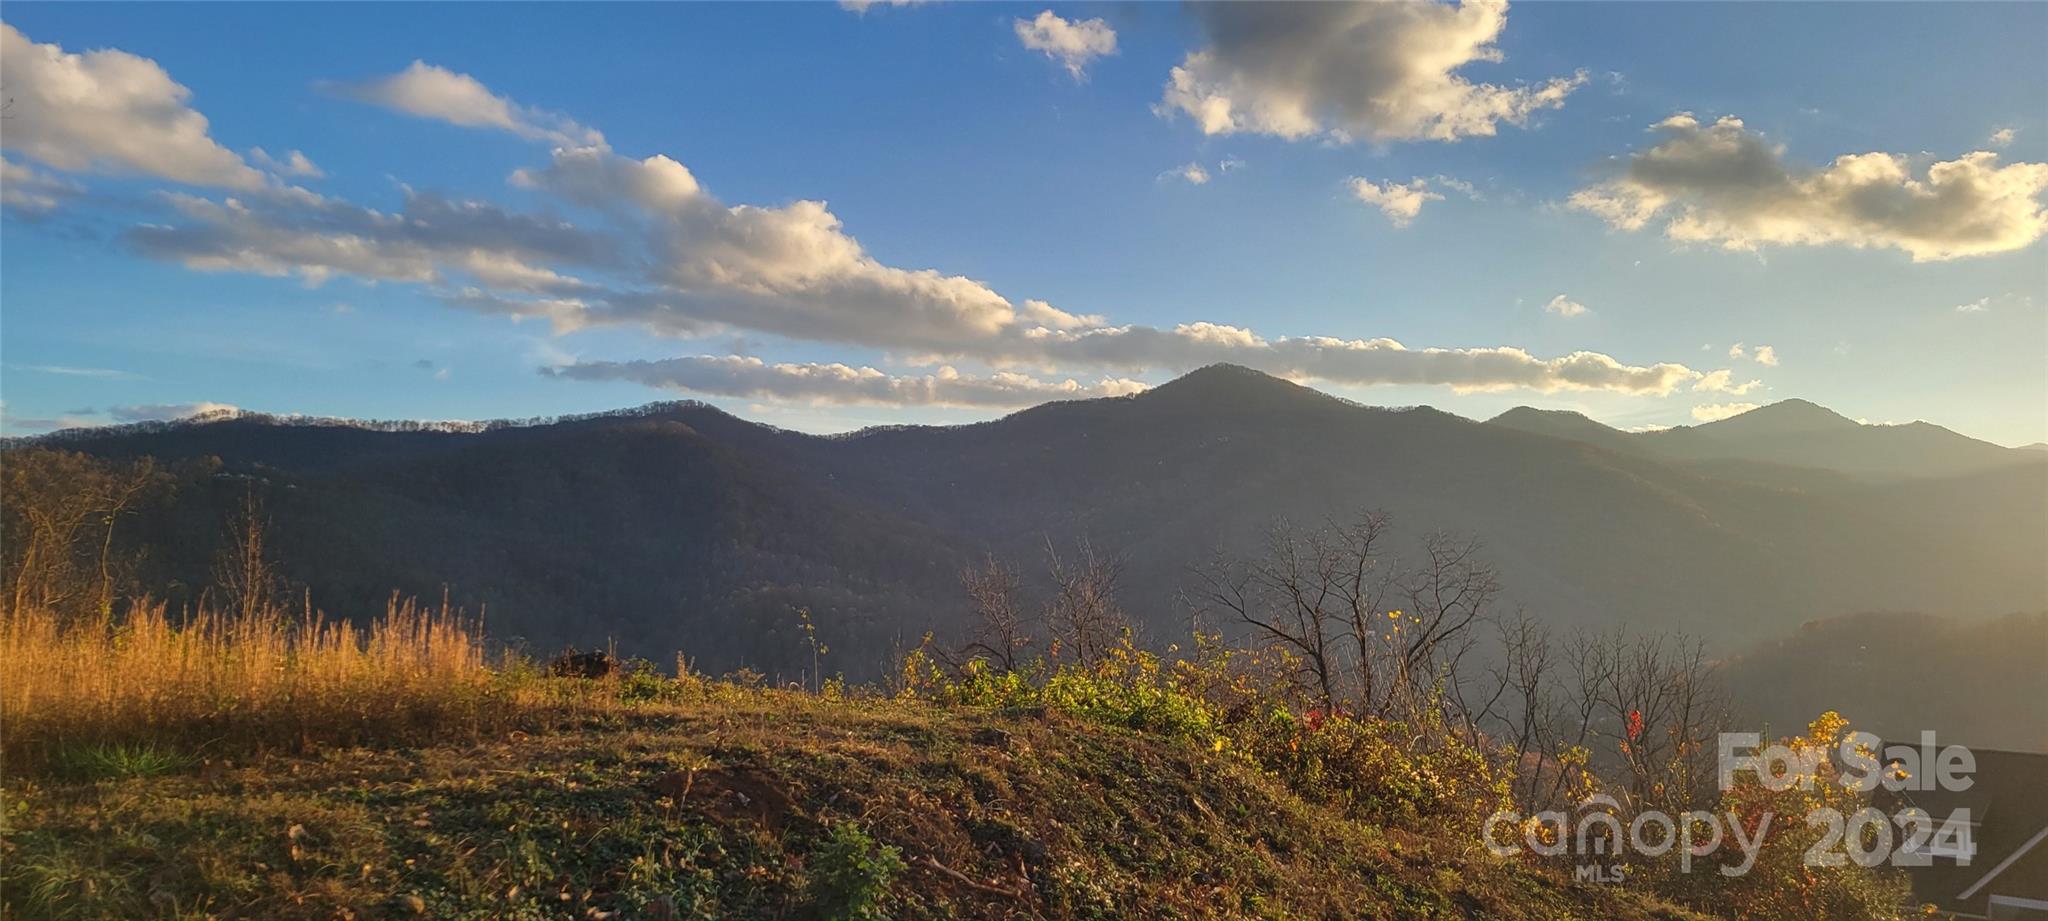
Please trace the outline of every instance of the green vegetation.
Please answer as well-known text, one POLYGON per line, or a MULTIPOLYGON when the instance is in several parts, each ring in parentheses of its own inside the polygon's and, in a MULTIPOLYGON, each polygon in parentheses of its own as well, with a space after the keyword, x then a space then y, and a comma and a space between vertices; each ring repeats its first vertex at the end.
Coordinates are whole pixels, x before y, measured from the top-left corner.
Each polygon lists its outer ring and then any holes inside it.
POLYGON ((685 679, 668 699, 592 709, 583 726, 423 747, 323 748, 310 754, 267 753, 165 777, 82 781, 18 776, 6 789, 7 850, 0 892, 11 918, 259 917, 616 918, 1309 917, 1677 918, 1684 913, 1609 887, 1568 884, 1542 868, 1488 858, 1476 840, 1373 824, 1306 800, 1258 764, 1185 738, 1114 727, 1058 711, 1011 713, 911 699, 826 696, 685 679))
MULTIPOLYGON (((897 690, 762 688, 753 677, 664 676, 640 662, 598 679, 552 677, 527 662, 487 669, 461 654, 460 634, 435 634, 443 655, 402 654, 387 623, 341 642, 318 626, 287 628, 271 612, 252 625, 230 617, 140 629, 118 622, 39 631, 37 618, 6 614, 9 662, 39 638, 80 651, 95 637, 112 670, 140 635, 157 654, 214 643, 190 662, 218 662, 159 685, 94 683, 117 718, 66 725, 34 717, 61 676, 9 686, 1 719, 9 760, 0 910, 7 918, 889 918, 1684 918, 1688 912, 1632 888, 1570 882, 1563 867, 1488 854, 1478 825, 1510 789, 1504 756, 1444 725, 1359 718, 1284 705, 1259 656, 1205 642, 1171 663, 1119 640, 1096 661, 1002 672, 977 662, 954 674, 913 653, 897 690), (349 674, 324 685, 343 705, 303 696, 304 719, 281 723, 267 702, 315 674, 349 674), (376 720, 360 708, 361 688, 396 688, 426 720, 376 720), (139 713, 186 714, 152 726, 139 713)), ((1771 877, 1697 894, 1728 917, 1765 905, 1816 908, 1813 917, 1874 918, 1896 912, 1897 897, 1853 870, 1804 880, 1782 846, 1771 877)))

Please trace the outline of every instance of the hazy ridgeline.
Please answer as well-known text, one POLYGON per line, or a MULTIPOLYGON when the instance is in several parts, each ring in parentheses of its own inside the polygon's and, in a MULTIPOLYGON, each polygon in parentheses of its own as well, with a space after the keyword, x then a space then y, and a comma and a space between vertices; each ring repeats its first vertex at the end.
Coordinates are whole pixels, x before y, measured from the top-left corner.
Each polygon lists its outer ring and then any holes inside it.
POLYGON ((523 911, 672 912, 685 896, 702 916, 872 911, 886 900, 912 917, 983 916, 1025 897, 1074 915, 1237 896, 1320 916, 1357 897, 1390 909, 1461 905, 1489 917, 1671 917, 1662 899, 1722 917, 1898 917, 1899 880, 1856 866, 1809 872, 1805 826, 1773 833, 1751 875, 1686 874, 1662 858, 1632 858, 1624 890, 1566 889, 1567 865, 1478 857, 1487 815, 1613 797, 1621 811, 1860 809, 1857 797, 1715 788, 1711 741, 1722 728, 1759 728, 1803 746, 1827 746, 1851 725, 1989 747, 2039 748, 2043 615, 1976 616, 2039 607, 2037 494, 2048 467, 1920 429, 1908 432, 1938 475, 1784 466, 1871 448, 1892 436, 1794 407, 1749 425, 1641 442, 1621 433, 1541 434, 1553 416, 1479 424, 1432 412, 1361 408, 1238 369, 1211 369, 1137 398, 1051 405, 983 425, 813 439, 688 405, 476 432, 227 421, 148 427, 10 448, 0 459, 0 764, 25 786, 2 889, 30 917, 138 916, 165 897, 289 918, 517 905, 523 911), (678 665, 633 662, 598 680, 553 676, 539 664, 565 645, 607 645, 678 665), (1317 862, 1225 846, 1242 838, 1315 843, 1317 862), (774 812, 743 821, 698 779, 774 812), (1836 617, 1792 633, 1790 624, 1886 606, 1949 614, 1836 617), (1195 878, 1195 864, 1235 876, 1169 892, 1153 880, 1195 878), (1786 425, 1831 433, 1783 452, 1786 425), (139 846, 172 855, 146 874, 134 869, 139 846), (1152 847, 1132 849, 1130 816, 1143 814, 1152 847), (576 829, 574 841, 506 829, 576 829), (1391 832, 1413 866, 1387 864, 1391 832))
MULTIPOLYGON (((2039 560, 2048 556, 2048 455, 2001 448, 1930 426, 1865 426, 1796 401, 1655 437, 1614 431, 1577 415, 1513 413, 1482 424, 1432 410, 1363 407, 1240 368, 1214 367, 1129 398, 1053 403, 973 426, 885 428, 826 438, 772 429, 696 404, 662 404, 615 414, 457 431, 244 418, 77 433, 7 451, 22 484, 93 481, 82 470, 150 463, 155 484, 128 502, 112 537, 114 569, 59 605, 97 601, 114 582, 184 607, 213 585, 229 522, 252 493, 264 503, 280 577, 340 617, 378 612, 393 590, 485 614, 493 638, 537 653, 616 642, 625 653, 661 659, 684 648, 709 672, 746 667, 791 677, 810 666, 797 608, 807 608, 834 651, 827 667, 866 681, 926 632, 960 629, 959 572, 990 554, 1017 566, 1030 594, 1053 592, 1043 547, 1086 542, 1125 561, 1119 596, 1144 640, 1168 643, 1188 632, 1181 592, 1213 555, 1255 556, 1274 520, 1311 526, 1367 508, 1388 511, 1390 546, 1409 556, 1434 529, 1479 538, 1504 587, 1503 601, 1559 628, 1692 634, 1727 656, 1813 620, 1860 611, 1919 611, 1958 619, 2048 608, 2039 560)), ((97 573, 99 554, 80 552, 76 564, 97 573)))

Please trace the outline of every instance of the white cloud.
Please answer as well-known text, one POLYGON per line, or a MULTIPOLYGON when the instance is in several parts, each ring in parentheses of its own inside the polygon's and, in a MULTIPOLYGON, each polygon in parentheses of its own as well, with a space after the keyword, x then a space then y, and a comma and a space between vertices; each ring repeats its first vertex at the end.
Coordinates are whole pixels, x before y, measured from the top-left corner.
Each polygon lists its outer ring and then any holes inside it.
POLYGON ((1591 312, 1583 304, 1569 299, 1563 293, 1555 296, 1545 304, 1543 309, 1547 312, 1568 318, 1581 316, 1591 312))
POLYGON ((1095 58, 1116 53, 1117 39, 1115 31, 1101 18, 1071 22, 1045 9, 1032 20, 1014 19, 1013 28, 1024 48, 1040 51, 1063 65, 1074 79, 1085 79, 1087 64, 1095 58))
POLYGON ((492 92, 476 78, 417 60, 404 71, 374 80, 351 84, 330 84, 330 88, 344 97, 381 106, 419 117, 443 121, 457 126, 495 128, 525 138, 565 146, 600 146, 605 143, 602 134, 562 115, 520 105, 492 92))
POLYGON ((1192 185, 1203 185, 1221 176, 1246 167, 1245 162, 1237 158, 1225 157, 1217 162, 1213 170, 1199 162, 1191 162, 1163 172, 1159 176, 1159 180, 1177 180, 1186 182, 1192 185))
POLYGON ((1322 135, 1335 139, 1454 141, 1467 136, 1493 136, 1501 123, 1521 125, 1538 110, 1558 107, 1586 79, 1583 73, 1533 86, 1509 87, 1471 81, 1457 72, 1470 64, 1497 62, 1503 58, 1495 44, 1505 26, 1507 4, 1498 0, 1468 0, 1462 3, 1212 3, 1192 6, 1210 43, 1172 70, 1159 111, 1187 114, 1205 134, 1258 133, 1296 139, 1322 135))
POLYGON ((266 152, 264 148, 258 147, 250 150, 250 156, 258 165, 279 175, 317 179, 325 176, 324 172, 299 150, 290 150, 283 158, 276 158, 266 152))
POLYGON ((657 155, 638 160, 615 155, 602 147, 581 147, 556 150, 549 166, 536 170, 522 169, 512 173, 511 182, 518 187, 544 190, 578 204, 607 210, 628 204, 657 213, 672 213, 690 204, 703 193, 698 181, 688 168, 667 156, 657 155))
POLYGON ((408 193, 404 211, 393 215, 310 194, 215 200, 172 192, 164 197, 188 220, 178 225, 150 224, 129 229, 125 240, 141 254, 201 271, 233 271, 276 276, 295 275, 314 285, 338 274, 380 281, 445 284, 464 279, 518 291, 555 294, 582 289, 582 282, 539 265, 546 262, 606 265, 616 260, 616 242, 556 219, 511 213, 484 203, 408 193))
POLYGON ((2017 128, 2006 126, 1995 131, 1988 137, 1988 143, 1992 146, 2000 148, 2009 146, 2015 140, 2017 128))
POLYGON ((1754 403, 1732 403, 1704 404, 1693 407, 1690 412, 1693 419, 1699 422, 1711 422, 1729 418, 1760 408, 1754 403))
POLYGON ((1443 195, 1427 190, 1427 179, 1416 178, 1405 184, 1397 183, 1391 180, 1378 184, 1360 177, 1352 177, 1347 181, 1352 194, 1360 201, 1378 208, 1395 228, 1406 228, 1419 213, 1426 202, 1443 200, 1443 195))
POLYGON ((1740 396, 1762 386, 1762 381, 1753 379, 1739 385, 1734 383, 1732 369, 1719 369, 1706 374, 1694 383, 1691 389, 1696 392, 1723 392, 1740 396))
POLYGON ((1574 193, 1568 202, 1622 230, 1639 230, 1662 218, 1665 235, 1674 241, 1711 243, 1730 250, 1749 251, 1768 245, 1844 245, 1861 248, 1897 248, 1916 261, 1936 261, 2014 251, 2048 234, 2048 217, 2038 196, 2048 188, 2048 163, 2017 163, 2001 166, 1997 154, 1982 150, 1916 169, 1906 156, 1884 153, 1847 154, 1818 169, 1786 162, 1783 149, 1731 116, 1703 126, 1689 113, 1680 113, 1654 126, 1663 136, 1659 144, 1622 160, 1619 175, 1574 193))
POLYGON ((1742 359, 1747 358, 1763 365, 1774 367, 1778 365, 1779 361, 1775 348, 1769 345, 1759 345, 1751 349, 1742 342, 1737 342, 1730 346, 1727 353, 1731 359, 1742 359))
POLYGON ((240 412, 239 408, 231 404, 210 402, 167 404, 148 404, 112 407, 107 414, 116 422, 125 423, 148 421, 166 421, 201 416, 232 415, 240 412))
MULTIPOLYGON (((1582 351, 1545 359, 1511 347, 1413 350, 1394 340, 1304 336, 1269 340, 1248 329, 1200 322, 1172 327, 1108 326, 1103 318, 1065 311, 1041 300, 1013 301, 974 278, 883 263, 869 254, 822 201, 800 200, 773 207, 721 202, 682 164, 661 155, 633 160, 596 145, 558 147, 547 166, 515 172, 510 182, 594 210, 604 225, 594 228, 472 201, 453 201, 408 190, 404 210, 392 215, 301 190, 220 199, 168 194, 181 222, 134 227, 126 240, 141 253, 201 270, 294 275, 315 283, 338 274, 369 280, 421 284, 450 307, 545 322, 558 334, 594 326, 629 326, 662 335, 692 337, 741 330, 800 340, 874 347, 912 365, 971 360, 992 367, 1103 371, 1184 370, 1226 360, 1294 378, 1353 385, 1440 385, 1462 392, 1517 388, 1665 394, 1708 376, 1681 364, 1630 365, 1604 354, 1582 351)), ((928 400, 986 404, 1043 392, 1000 374, 984 379, 941 376, 932 384, 889 384, 885 390, 935 393, 928 400)), ((767 372, 703 362, 664 366, 697 382, 714 367, 752 382, 767 372)), ((477 85, 466 95, 501 101, 507 113, 531 112, 477 85)), ((817 387, 846 375, 814 370, 804 376, 817 387)), ((877 386, 862 372, 850 379, 871 394, 877 386)))
POLYGON ((150 59, 111 49, 69 54, 56 44, 36 44, 12 26, 0 22, 0 83, 11 100, 2 145, 55 169, 73 172, 96 170, 147 175, 193 185, 256 191, 268 183, 264 175, 210 137, 208 119, 187 105, 191 93, 150 59))
POLYGON ((2034 307, 2034 298, 2030 295, 2007 292, 2003 294, 1983 296, 1973 301, 1957 304, 1952 308, 1955 313, 1972 314, 2016 308, 2024 310, 2034 307))
POLYGON ((0 155, 0 204, 22 216, 41 216, 53 211, 65 201, 82 193, 85 189, 77 183, 40 171, 0 155))
POLYGON ((1346 385, 1443 385, 1459 393, 1527 389, 1540 391, 1599 390, 1642 395, 1663 395, 1704 377, 1702 373, 1673 362, 1633 367, 1601 353, 1582 351, 1546 360, 1514 347, 1410 349, 1394 339, 1345 339, 1319 336, 1287 337, 1269 340, 1248 329, 1198 321, 1168 330, 1144 326, 1099 327, 1066 332, 1043 332, 1009 344, 999 356, 1022 362, 1067 367, 1186 370, 1220 362, 1239 364, 1284 377, 1346 385))
POLYGON ((1472 201, 1484 201, 1484 197, 1472 183, 1452 177, 1437 174, 1432 180, 1436 185, 1459 193, 1472 201))
POLYGON ((581 380, 624 380, 659 388, 694 393, 753 399, 806 401, 835 404, 996 407, 1024 406, 1051 400, 1122 396, 1144 391, 1146 385, 1135 380, 1106 378, 1090 384, 1071 379, 1047 381, 1012 372, 1000 372, 987 376, 967 376, 948 366, 933 373, 915 376, 892 375, 870 367, 857 367, 836 363, 768 363, 756 357, 733 355, 687 357, 653 361, 581 362, 544 370, 550 375, 581 380))

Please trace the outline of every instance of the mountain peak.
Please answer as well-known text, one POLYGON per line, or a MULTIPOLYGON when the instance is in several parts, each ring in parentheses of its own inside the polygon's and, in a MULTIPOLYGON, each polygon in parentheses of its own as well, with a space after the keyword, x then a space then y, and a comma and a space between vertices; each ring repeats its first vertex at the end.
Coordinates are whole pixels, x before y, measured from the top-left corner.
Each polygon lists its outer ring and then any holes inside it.
POLYGON ((1541 420, 1563 423, 1603 425, 1575 410, 1561 409, 1545 409, 1524 405, 1514 407, 1491 418, 1487 422, 1512 426, 1516 423, 1541 420))
POLYGON ((1754 432, 1796 432, 1835 428, 1855 428, 1858 423, 1834 411, 1807 400, 1792 398, 1772 403, 1725 419, 1705 424, 1697 428, 1720 431, 1744 430, 1754 432))
POLYGON ((1216 409, 1268 409, 1311 402, 1337 401, 1327 394, 1245 366, 1226 363, 1219 363, 1198 368, 1142 394, 1140 399, 1156 404, 1192 403, 1216 409))
POLYGON ((1593 444, 1612 449, 1629 450, 1634 447, 1630 435, 1573 410, 1559 409, 1544 409, 1528 406, 1518 406, 1488 419, 1486 424, 1508 429, 1593 444))

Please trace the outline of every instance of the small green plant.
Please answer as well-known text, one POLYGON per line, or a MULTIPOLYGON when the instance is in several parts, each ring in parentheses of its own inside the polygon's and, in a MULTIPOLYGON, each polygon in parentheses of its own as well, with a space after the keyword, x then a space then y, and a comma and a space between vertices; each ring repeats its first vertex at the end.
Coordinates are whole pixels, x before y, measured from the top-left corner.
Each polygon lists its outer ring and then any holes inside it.
POLYGON ((819 639, 815 623, 808 607, 798 607, 796 611, 805 641, 809 649, 811 660, 809 683, 812 689, 817 690, 822 687, 822 657, 831 650, 819 639))
POLYGON ((196 757, 173 750, 145 743, 132 744, 101 744, 67 748, 59 757, 60 771, 65 775, 87 781, 155 777, 178 773, 191 769, 199 762, 196 757))
POLYGON ((671 679, 663 675, 653 663, 638 658, 626 663, 620 672, 616 694, 621 703, 678 702, 686 698, 691 685, 683 679, 671 679))
POLYGON ((853 822, 842 822, 832 826, 824 842, 811 858, 811 893, 818 916, 826 921, 888 921, 880 905, 891 884, 907 867, 898 848, 880 843, 853 822))
MULTIPOLYGON (((984 659, 969 660, 956 678, 921 683, 935 699, 948 703, 1004 710, 1043 708, 1100 724, 1123 727, 1212 745, 1221 738, 1216 713, 1201 699, 1183 691, 1155 654, 1137 648, 1128 636, 1105 651, 1100 661, 1090 665, 1067 665, 1047 673, 1042 662, 1027 671, 996 670, 984 659)), ((906 667, 906 676, 925 665, 918 661, 906 667)))

